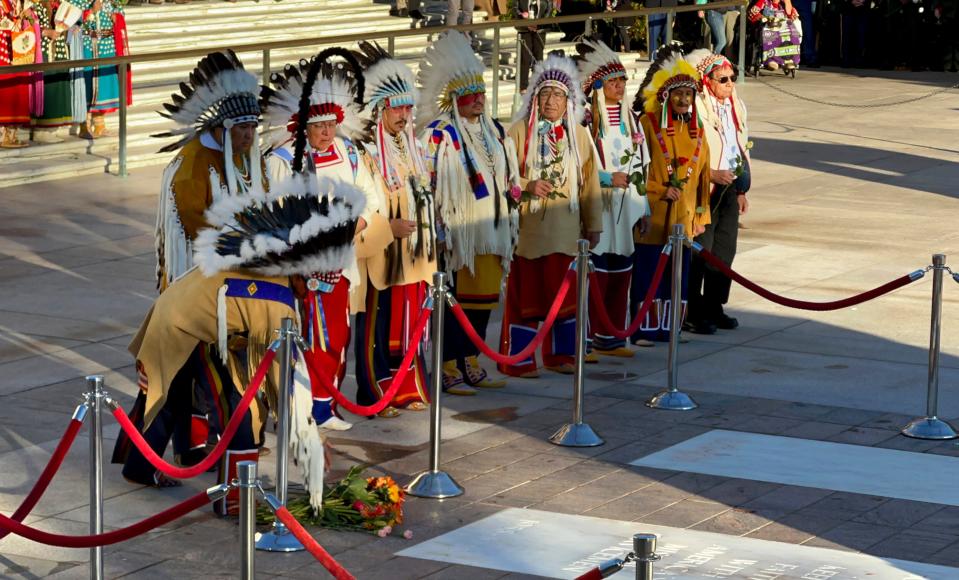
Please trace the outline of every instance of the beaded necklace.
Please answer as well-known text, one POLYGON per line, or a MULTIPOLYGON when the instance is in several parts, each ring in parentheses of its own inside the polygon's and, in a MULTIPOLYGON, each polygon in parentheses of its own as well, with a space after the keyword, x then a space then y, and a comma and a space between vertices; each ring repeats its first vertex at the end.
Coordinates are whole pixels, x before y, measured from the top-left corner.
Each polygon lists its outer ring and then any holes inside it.
MULTIPOLYGON (((675 170, 672 163, 672 157, 668 149, 662 133, 662 130, 656 118, 653 114, 649 113, 648 116, 652 122, 650 123, 654 128, 655 136, 659 144, 666 161, 667 174, 671 182, 674 175, 675 170)), ((703 135, 704 131, 700 130, 697 133, 697 142, 692 159, 688 161, 688 165, 686 174, 683 178, 684 182, 690 178, 694 169, 698 164, 700 154, 703 141, 703 135)))

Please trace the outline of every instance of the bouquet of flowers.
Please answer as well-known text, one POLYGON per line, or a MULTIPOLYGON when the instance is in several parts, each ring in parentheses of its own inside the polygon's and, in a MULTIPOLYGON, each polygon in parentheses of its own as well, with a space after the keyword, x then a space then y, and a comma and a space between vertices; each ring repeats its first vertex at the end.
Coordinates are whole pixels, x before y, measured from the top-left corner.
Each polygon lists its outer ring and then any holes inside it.
MULTIPOLYGON (((405 493, 391 477, 363 477, 364 467, 357 465, 350 469, 346 477, 332 487, 328 487, 324 495, 322 512, 315 512, 309 503, 309 497, 299 496, 288 501, 287 508, 299 521, 323 527, 361 531, 385 537, 393 532, 395 527, 403 523, 403 505, 405 501, 405 493)), ((258 519, 261 523, 273 521, 273 516, 268 507, 264 506, 258 510, 258 519)), ((403 535, 407 539, 412 538, 412 531, 406 530, 403 535)))

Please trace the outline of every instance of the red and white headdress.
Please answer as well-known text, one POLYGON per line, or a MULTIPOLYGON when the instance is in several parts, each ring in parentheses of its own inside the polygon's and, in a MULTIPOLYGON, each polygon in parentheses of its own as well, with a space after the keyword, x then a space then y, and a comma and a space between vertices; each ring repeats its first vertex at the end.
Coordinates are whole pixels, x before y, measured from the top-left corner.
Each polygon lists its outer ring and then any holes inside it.
MULTIPOLYGON (((352 53, 344 49, 332 48, 323 51, 313 58, 320 60, 320 72, 310 92, 310 105, 305 120, 306 124, 330 120, 337 121, 337 135, 353 140, 362 138, 369 116, 363 111, 364 101, 364 78, 361 68, 352 53), (333 62, 332 57, 340 57, 343 62, 333 62)), ((272 87, 264 87, 260 98, 265 118, 269 126, 269 143, 274 147, 290 142, 301 122, 300 101, 308 71, 313 61, 302 60, 298 65, 287 65, 282 73, 274 74, 271 79, 272 87)))

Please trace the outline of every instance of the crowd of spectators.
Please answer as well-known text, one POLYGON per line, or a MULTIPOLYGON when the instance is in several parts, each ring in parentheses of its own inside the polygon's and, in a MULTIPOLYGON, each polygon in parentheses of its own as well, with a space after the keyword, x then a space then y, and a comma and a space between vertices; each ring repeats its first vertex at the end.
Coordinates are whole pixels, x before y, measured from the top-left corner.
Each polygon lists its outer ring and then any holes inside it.
MULTIPOLYGON (((910 70, 942 70, 957 71, 959 64, 959 0, 790 0, 783 0, 790 17, 801 22, 802 32, 801 61, 805 67, 831 66, 910 70)), ((738 55, 739 40, 738 9, 685 12, 676 16, 672 37, 695 47, 711 48, 734 60, 738 55)), ((651 43, 653 51, 665 41, 665 16, 649 17, 648 28, 629 19, 611 19, 597 25, 610 45, 626 50, 648 49, 651 43)), ((665 7, 701 3, 705 0, 646 0, 645 3, 610 2, 610 10, 623 10, 641 7, 665 7)), ((563 13, 584 13, 597 10, 594 4, 580 0, 563 0, 563 13)), ((570 26, 567 36, 578 32, 570 26)))

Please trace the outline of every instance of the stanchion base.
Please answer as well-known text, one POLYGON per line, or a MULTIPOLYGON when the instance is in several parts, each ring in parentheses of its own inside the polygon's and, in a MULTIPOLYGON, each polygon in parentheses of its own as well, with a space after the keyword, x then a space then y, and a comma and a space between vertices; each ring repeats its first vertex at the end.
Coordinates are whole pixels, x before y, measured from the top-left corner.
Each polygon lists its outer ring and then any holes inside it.
POLYGON ((699 405, 688 395, 680 391, 672 391, 666 390, 655 395, 646 402, 646 406, 655 409, 681 411, 696 409, 699 405))
POLYGON ((901 430, 901 434, 913 438, 931 440, 949 440, 959 437, 953 427, 947 422, 935 417, 925 417, 914 420, 901 430))
POLYGON ((274 529, 265 533, 257 533, 255 536, 255 548, 259 550, 273 552, 290 552, 303 551, 305 548, 285 526, 278 526, 274 523, 274 529))
POLYGON ((417 497, 439 499, 454 497, 464 494, 464 490, 450 475, 442 471, 425 471, 416 476, 412 482, 406 488, 406 492, 410 495, 417 497))
POLYGON ((550 442, 556 445, 568 447, 593 447, 602 445, 606 442, 592 429, 590 425, 583 423, 571 423, 563 426, 549 438, 550 442))

